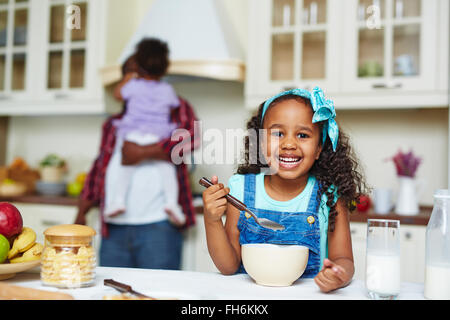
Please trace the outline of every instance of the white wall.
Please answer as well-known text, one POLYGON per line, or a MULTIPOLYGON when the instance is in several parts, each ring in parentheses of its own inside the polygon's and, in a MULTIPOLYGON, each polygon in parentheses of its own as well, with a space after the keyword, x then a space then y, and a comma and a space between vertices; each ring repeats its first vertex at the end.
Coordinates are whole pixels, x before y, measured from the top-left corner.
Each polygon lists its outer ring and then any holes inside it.
POLYGON ((123 49, 128 43, 133 34, 140 24, 148 9, 154 0, 107 0, 108 10, 106 38, 105 65, 115 65, 118 61, 123 49))
POLYGON ((413 110, 381 110, 359 111, 337 111, 337 119, 344 130, 349 134, 354 147, 364 166, 367 180, 372 187, 391 187, 395 191, 398 187, 395 167, 392 161, 385 160, 395 155, 400 149, 404 152, 413 151, 415 155, 422 158, 422 163, 417 170, 417 179, 425 186, 420 198, 420 204, 433 205, 433 192, 437 189, 448 187, 447 177, 448 167, 448 109, 415 109, 413 110))
MULTIPOLYGON (((196 115, 201 121, 203 133, 211 128, 217 130, 217 136, 224 137, 223 143, 226 143, 225 138, 227 133, 227 129, 234 129, 245 128, 245 124, 249 117, 249 111, 244 108, 244 99, 243 84, 234 82, 210 81, 178 83, 174 85, 179 94, 189 100, 196 111, 196 115)), ((196 159, 201 159, 202 163, 196 166, 192 178, 194 190, 201 193, 203 189, 197 182, 203 176, 210 177, 213 175, 218 175, 220 181, 226 183, 231 175, 236 172, 237 165, 226 162, 225 147, 220 149, 224 152, 224 156, 211 164, 207 164, 211 159, 207 159, 208 151, 208 146, 213 146, 214 141, 221 142, 218 140, 206 140, 203 144, 203 150, 196 151, 196 159), (222 158, 224 164, 220 163, 222 158)), ((243 141, 236 141, 235 145, 242 144, 243 141)), ((236 152, 232 152, 236 157, 241 156, 236 152)))
POLYGON ((41 117, 10 117, 6 156, 6 160, 9 164, 14 157, 21 157, 25 159, 30 166, 37 168, 41 160, 49 153, 56 153, 66 159, 69 167, 69 171, 66 178, 71 179, 79 172, 88 170, 92 161, 96 155, 100 143, 101 127, 104 116, 43 116, 41 117))

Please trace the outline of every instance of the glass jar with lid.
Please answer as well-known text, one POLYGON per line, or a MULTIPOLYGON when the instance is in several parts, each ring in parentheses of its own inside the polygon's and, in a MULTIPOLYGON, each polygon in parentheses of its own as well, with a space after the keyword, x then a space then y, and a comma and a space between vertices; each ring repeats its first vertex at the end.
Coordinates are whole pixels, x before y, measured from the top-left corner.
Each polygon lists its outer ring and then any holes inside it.
POLYGON ((94 246, 94 238, 96 231, 92 228, 88 226, 73 224, 64 224, 50 227, 44 231, 45 241, 45 246, 41 258, 41 282, 45 285, 61 288, 72 288, 85 287, 94 284, 95 277, 96 257, 96 252, 94 246))
POLYGON ((441 189, 436 191, 434 195, 434 204, 431 216, 426 229, 426 263, 424 287, 424 294, 425 298, 432 299, 446 300, 450 299, 450 190, 441 189))

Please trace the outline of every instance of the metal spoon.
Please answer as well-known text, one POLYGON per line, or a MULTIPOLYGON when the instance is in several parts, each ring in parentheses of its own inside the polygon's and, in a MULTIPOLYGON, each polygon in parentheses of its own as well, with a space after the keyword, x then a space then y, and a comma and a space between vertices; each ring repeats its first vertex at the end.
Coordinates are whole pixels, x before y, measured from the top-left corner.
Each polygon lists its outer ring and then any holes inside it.
MULTIPOLYGON (((234 197, 229 194, 225 196, 228 201, 235 207, 240 210, 244 211, 248 213, 255 219, 256 223, 265 228, 267 228, 276 231, 284 230, 285 228, 284 226, 277 223, 271 220, 264 218, 258 218, 252 211, 248 209, 246 205, 234 197)), ((212 182, 207 179, 208 178, 203 177, 203 178, 199 180, 199 184, 207 188, 213 185, 212 182)))

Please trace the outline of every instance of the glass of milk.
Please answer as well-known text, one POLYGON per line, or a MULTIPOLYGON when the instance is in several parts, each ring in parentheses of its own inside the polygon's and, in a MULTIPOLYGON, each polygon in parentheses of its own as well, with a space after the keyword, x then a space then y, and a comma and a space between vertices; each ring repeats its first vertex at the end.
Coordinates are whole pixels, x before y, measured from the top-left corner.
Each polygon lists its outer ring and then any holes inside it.
POLYGON ((366 287, 370 298, 380 300, 391 300, 396 299, 400 292, 400 220, 372 219, 368 219, 367 226, 367 239, 366 262, 366 287))

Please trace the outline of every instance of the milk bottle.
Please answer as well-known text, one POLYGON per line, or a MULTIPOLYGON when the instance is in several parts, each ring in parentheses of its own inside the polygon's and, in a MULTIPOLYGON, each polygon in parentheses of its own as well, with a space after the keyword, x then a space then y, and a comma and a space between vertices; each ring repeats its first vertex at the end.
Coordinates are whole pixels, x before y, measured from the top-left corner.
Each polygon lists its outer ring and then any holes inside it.
POLYGON ((424 294, 425 298, 429 299, 450 300, 450 190, 442 190, 435 191, 434 198, 434 204, 432 214, 428 223, 426 233, 426 264, 425 273, 424 294))

